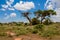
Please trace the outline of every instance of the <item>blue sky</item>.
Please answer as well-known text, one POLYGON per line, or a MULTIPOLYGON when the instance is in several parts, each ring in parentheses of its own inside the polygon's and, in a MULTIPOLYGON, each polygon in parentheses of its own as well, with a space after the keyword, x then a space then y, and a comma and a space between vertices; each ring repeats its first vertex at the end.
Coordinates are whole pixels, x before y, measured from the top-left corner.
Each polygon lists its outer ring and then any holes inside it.
MULTIPOLYGON (((14 21, 19 22, 23 22, 21 21, 26 22, 27 22, 27 19, 21 16, 21 13, 24 12, 28 11, 32 13, 35 11, 41 9, 39 10, 52 9, 57 11, 58 14, 59 12, 60 8, 59 10, 60 6, 56 5, 56 7, 54 3, 56 2, 56 4, 60 1, 58 0, 59 1, 55 0, 56 1, 48 0, 0 0, 0 22, 13 22, 14 21)), ((35 16, 33 14, 29 16, 31 17, 31 18, 35 16)), ((52 20, 54 17, 58 18, 56 16, 52 16, 52 20)), ((58 20, 53 19, 56 21, 58 20)), ((58 17, 60 16, 58 15, 57 15, 58 17)), ((58 19, 60 20, 59 17, 58 19)))

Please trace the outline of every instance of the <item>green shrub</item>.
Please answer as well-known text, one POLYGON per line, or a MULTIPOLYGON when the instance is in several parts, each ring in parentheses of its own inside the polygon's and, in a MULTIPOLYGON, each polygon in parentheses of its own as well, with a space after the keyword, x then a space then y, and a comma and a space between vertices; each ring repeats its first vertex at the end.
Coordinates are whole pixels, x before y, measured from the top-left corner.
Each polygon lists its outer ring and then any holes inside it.
POLYGON ((38 30, 37 29, 33 29, 32 32, 33 34, 37 34, 38 32, 38 30))
POLYGON ((32 25, 36 25, 40 23, 40 21, 38 19, 34 18, 32 20, 32 25))
POLYGON ((28 26, 30 24, 28 23, 24 23, 24 26, 28 26))
POLYGON ((43 27, 45 27, 41 24, 37 24, 39 25, 34 26, 32 30, 32 33, 36 34, 43 31, 43 27))
POLYGON ((45 37, 49 37, 53 35, 53 32, 51 31, 46 31, 42 33, 41 32, 41 36, 45 37))
POLYGON ((44 26, 42 25, 44 24, 39 24, 35 26, 34 29, 36 29, 40 31, 42 31, 44 26))
POLYGON ((55 27, 48 27, 46 31, 45 29, 41 34, 41 36, 46 37, 51 37, 57 35, 59 35, 60 33, 60 31, 55 27))
POLYGON ((52 24, 52 21, 50 19, 47 19, 42 23, 46 25, 52 24))
POLYGON ((4 32, 0 32, 0 36, 6 36, 8 35, 4 32))
POLYGON ((16 26, 20 26, 22 25, 17 23, 16 26))
POLYGON ((28 31, 23 27, 20 27, 18 30, 18 28, 13 30, 16 34, 17 36, 27 34, 28 31))
POLYGON ((18 30, 20 31, 16 31, 16 36, 28 34, 27 33, 26 31, 22 31, 18 30))
POLYGON ((28 27, 26 29, 28 32, 32 32, 32 28, 28 27))

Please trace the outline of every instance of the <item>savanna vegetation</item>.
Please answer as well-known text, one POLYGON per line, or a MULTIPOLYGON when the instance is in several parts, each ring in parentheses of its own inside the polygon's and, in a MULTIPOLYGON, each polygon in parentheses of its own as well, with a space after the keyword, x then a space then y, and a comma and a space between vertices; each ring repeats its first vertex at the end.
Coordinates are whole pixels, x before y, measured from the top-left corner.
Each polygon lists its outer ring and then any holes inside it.
MULTIPOLYGON (((0 37, 11 37, 9 38, 16 36, 16 37, 22 35, 28 35, 26 34, 30 35, 28 34, 34 34, 39 36, 43 38, 49 38, 45 40, 53 40, 54 36, 55 38, 55 36, 60 36, 60 23, 58 22, 54 23, 54 21, 53 23, 51 19, 50 21, 50 16, 52 15, 56 15, 56 12, 53 10, 37 10, 39 11, 35 11, 33 14, 36 16, 31 19, 31 18, 28 16, 32 14, 28 12, 26 12, 22 13, 22 16, 26 18, 29 22, 29 23, 20 22, 16 22, 6 23, 0 23, 0 37)), ((58 39, 54 39, 55 40, 60 40, 58 39)), ((3 40, 5 40, 4 38, 3 40)), ((12 39, 11 38, 11 40, 12 40, 12 39)), ((60 38, 60 37, 59 37, 59 38, 60 38)))

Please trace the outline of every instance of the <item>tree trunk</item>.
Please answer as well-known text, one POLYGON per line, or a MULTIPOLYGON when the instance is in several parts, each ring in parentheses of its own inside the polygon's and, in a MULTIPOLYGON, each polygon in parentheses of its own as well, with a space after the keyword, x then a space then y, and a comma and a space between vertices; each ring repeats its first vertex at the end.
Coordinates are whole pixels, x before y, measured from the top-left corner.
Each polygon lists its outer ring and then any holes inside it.
POLYGON ((41 25, 42 23, 45 18, 46 17, 41 17, 41 25))
POLYGON ((27 16, 26 17, 30 23, 31 26, 32 24, 31 19, 27 16))

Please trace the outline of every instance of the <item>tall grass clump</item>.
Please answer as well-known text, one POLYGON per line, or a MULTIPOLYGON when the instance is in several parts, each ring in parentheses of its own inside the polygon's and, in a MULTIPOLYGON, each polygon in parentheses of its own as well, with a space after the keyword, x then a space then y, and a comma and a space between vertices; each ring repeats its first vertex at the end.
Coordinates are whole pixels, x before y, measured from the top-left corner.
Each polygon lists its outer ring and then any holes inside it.
POLYGON ((0 32, 0 36, 6 36, 8 35, 4 32, 0 32))
POLYGON ((16 36, 23 35, 27 34, 27 31, 25 27, 20 27, 22 26, 14 28, 14 30, 13 30, 16 34, 16 36))
POLYGON ((43 31, 44 25, 43 24, 39 24, 34 27, 33 28, 32 33, 34 33, 35 34, 43 31))
POLYGON ((46 28, 41 34, 42 37, 47 37, 45 38, 49 37, 50 39, 56 35, 60 35, 60 30, 57 30, 59 29, 54 26, 50 26, 46 28))

